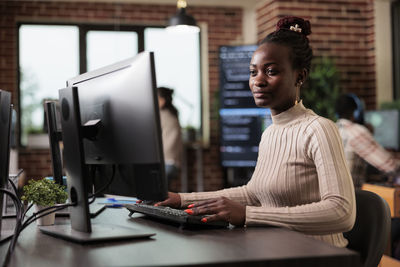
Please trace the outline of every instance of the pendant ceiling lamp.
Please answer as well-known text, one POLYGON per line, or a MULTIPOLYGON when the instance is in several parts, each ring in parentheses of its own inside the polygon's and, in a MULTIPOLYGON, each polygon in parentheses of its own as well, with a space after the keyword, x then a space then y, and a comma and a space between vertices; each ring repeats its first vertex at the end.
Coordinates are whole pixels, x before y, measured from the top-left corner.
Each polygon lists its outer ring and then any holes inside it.
POLYGON ((177 3, 177 13, 169 19, 169 25, 167 28, 168 31, 179 32, 199 32, 199 28, 196 23, 196 21, 193 17, 186 13, 186 9, 187 5, 186 0, 178 0, 177 3))

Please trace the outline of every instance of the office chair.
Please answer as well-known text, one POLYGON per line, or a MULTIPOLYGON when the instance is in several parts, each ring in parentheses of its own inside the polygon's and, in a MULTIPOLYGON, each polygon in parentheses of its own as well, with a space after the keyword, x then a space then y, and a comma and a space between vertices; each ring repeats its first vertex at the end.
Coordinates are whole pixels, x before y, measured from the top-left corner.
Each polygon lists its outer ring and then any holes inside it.
POLYGON ((357 189, 355 192, 357 214, 355 224, 351 231, 344 233, 344 236, 348 239, 349 243, 347 247, 360 253, 361 266, 366 267, 376 267, 379 263, 390 238, 391 220, 391 216, 389 206, 385 200, 373 192, 357 189))

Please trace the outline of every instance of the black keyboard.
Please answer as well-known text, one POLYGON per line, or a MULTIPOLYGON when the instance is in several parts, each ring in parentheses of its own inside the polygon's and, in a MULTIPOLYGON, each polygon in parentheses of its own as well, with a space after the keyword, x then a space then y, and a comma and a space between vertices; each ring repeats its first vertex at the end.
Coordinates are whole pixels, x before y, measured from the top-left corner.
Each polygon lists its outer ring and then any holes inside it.
POLYGON ((230 223, 222 221, 216 221, 204 223, 200 220, 208 215, 200 215, 202 216, 195 215, 191 215, 187 214, 184 210, 171 208, 170 207, 149 205, 150 204, 137 203, 139 204, 129 204, 123 205, 131 212, 130 217, 134 212, 138 212, 154 218, 163 220, 178 224, 184 226, 190 227, 191 226, 216 227, 228 227, 230 223))

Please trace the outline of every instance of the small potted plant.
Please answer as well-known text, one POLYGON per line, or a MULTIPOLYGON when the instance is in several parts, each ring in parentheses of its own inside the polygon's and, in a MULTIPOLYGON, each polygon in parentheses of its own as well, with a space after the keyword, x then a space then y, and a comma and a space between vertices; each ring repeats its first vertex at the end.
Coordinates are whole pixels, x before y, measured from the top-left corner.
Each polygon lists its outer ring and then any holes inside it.
MULTIPOLYGON (((44 208, 67 202, 66 201, 68 196, 64 186, 54 183, 54 181, 45 178, 38 180, 30 180, 27 185, 23 186, 23 195, 20 200, 27 201, 33 203, 35 208, 35 212, 37 212, 44 208)), ((42 217, 37 220, 37 225, 50 225, 54 224, 55 216, 54 212, 42 217)))

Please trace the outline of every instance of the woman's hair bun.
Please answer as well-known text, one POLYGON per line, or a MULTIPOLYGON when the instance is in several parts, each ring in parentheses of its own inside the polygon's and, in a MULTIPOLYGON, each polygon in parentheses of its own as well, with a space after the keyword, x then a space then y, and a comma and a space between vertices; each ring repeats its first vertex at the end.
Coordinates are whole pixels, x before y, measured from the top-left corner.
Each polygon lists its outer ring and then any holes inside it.
POLYGON ((311 25, 309 21, 298 17, 291 16, 288 16, 281 18, 278 22, 276 26, 276 31, 278 31, 282 29, 290 30, 301 33, 302 34, 306 36, 307 36, 312 33, 311 32, 311 25))

